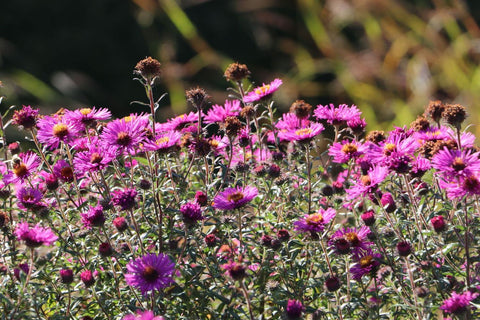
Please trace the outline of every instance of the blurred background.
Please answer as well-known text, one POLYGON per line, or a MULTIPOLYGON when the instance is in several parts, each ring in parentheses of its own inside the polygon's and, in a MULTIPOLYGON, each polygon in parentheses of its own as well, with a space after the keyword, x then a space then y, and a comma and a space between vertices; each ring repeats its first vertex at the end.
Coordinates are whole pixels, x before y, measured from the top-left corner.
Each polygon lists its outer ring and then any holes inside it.
POLYGON ((3 2, 0 23, 0 95, 6 97, 0 107, 4 110, 11 105, 32 105, 40 108, 42 113, 54 112, 61 107, 109 107, 117 117, 134 112, 149 111, 146 107, 129 104, 135 100, 146 101, 144 90, 133 78, 133 69, 138 61, 150 55, 162 63, 163 75, 155 90, 157 96, 168 91, 168 97, 163 100, 159 118, 165 119, 189 110, 184 94, 187 89, 201 85, 209 93, 211 103, 223 104, 227 96, 226 89, 229 85, 222 74, 231 61, 247 64, 251 72, 251 80, 256 86, 278 77, 285 83, 275 95, 276 107, 285 112, 296 99, 303 99, 313 105, 333 103, 356 104, 366 117, 369 129, 389 129, 396 125, 406 125, 420 114, 431 99, 463 104, 470 114, 471 130, 479 135, 480 109, 480 2, 452 0, 269 0, 58 0, 17 0, 3 2))

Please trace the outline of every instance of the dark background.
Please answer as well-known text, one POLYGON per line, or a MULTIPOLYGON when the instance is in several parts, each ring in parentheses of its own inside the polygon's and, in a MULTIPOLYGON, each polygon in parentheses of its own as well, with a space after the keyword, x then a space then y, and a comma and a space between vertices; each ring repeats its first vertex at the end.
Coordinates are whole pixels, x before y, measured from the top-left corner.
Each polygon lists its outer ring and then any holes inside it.
POLYGON ((302 98, 313 105, 331 103, 356 103, 363 112, 370 126, 388 127, 413 120, 431 98, 466 104, 474 116, 470 121, 478 123, 477 103, 480 93, 480 70, 478 66, 480 43, 478 22, 480 6, 477 1, 460 1, 334 0, 326 1, 304 0, 193 0, 185 1, 163 0, 92 0, 82 1, 60 0, 43 1, 33 0, 16 0, 2 3, 0 26, 0 94, 6 97, 2 105, 3 111, 11 105, 30 104, 41 108, 43 113, 55 112, 60 107, 108 107, 118 116, 149 110, 129 103, 134 100, 145 100, 143 88, 132 79, 135 63, 148 56, 156 57, 163 65, 162 79, 155 88, 157 96, 165 92, 170 93, 162 103, 161 119, 190 110, 184 98, 185 90, 198 85, 206 89, 212 103, 222 104, 227 97, 228 84, 223 77, 223 72, 230 62, 236 61, 247 64, 252 72, 251 80, 257 85, 280 76, 284 81, 282 88, 276 95, 277 107, 285 111, 294 100, 302 98))

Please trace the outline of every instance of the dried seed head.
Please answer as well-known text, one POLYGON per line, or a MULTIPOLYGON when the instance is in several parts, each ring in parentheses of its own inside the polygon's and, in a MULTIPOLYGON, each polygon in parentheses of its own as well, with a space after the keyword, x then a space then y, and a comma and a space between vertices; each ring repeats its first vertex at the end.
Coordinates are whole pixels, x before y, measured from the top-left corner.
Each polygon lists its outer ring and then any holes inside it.
POLYGON ((237 117, 233 116, 229 117, 227 117, 225 121, 225 127, 226 133, 229 137, 233 137, 236 136, 241 129, 242 127, 242 125, 240 121, 237 117))
POLYGON ((244 118, 250 118, 255 115, 256 112, 254 107, 250 105, 246 105, 240 112, 240 116, 244 118))
POLYGON ((366 137, 366 140, 375 143, 379 144, 377 143, 384 141, 386 138, 384 131, 375 130, 370 132, 369 132, 366 137))
POLYGON ((146 80, 148 84, 152 84, 155 78, 159 77, 161 74, 161 65, 159 61, 150 57, 148 57, 142 60, 141 60, 136 64, 134 72, 139 74, 146 80))
POLYGON ((459 104, 449 104, 445 106, 445 109, 442 114, 442 118, 449 124, 459 129, 461 125, 466 118, 466 116, 467 116, 465 107, 459 104))
POLYGON ((303 119, 307 118, 310 114, 312 110, 313 107, 309 104, 302 100, 297 100, 291 105, 290 110, 290 112, 295 114, 299 119, 303 119))
POLYGON ((193 88, 186 91, 186 95, 187 101, 191 102, 197 110, 201 110, 208 96, 205 90, 199 87, 195 88, 193 88))
POLYGON ((441 101, 437 100, 435 101, 430 101, 428 106, 427 106, 424 114, 429 117, 433 120, 438 123, 440 120, 442 116, 443 110, 444 112, 445 107, 441 101))
POLYGON ((240 81, 246 78, 250 75, 250 72, 245 64, 240 64, 237 62, 229 65, 225 71, 224 75, 227 80, 230 81, 240 81))
POLYGON ((419 131, 423 131, 427 130, 430 126, 430 122, 424 117, 422 116, 418 116, 417 119, 410 124, 410 128, 417 132, 419 131))

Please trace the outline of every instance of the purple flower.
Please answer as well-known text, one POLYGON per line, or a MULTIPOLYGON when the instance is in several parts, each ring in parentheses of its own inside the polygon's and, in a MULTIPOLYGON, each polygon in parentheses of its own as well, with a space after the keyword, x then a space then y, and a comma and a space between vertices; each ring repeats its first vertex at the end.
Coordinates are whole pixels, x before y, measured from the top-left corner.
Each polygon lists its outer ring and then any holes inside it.
POLYGON ((92 226, 99 227, 103 226, 106 219, 101 205, 97 205, 96 207, 89 206, 89 210, 85 213, 81 213, 81 219, 83 224, 86 229, 90 229, 92 226))
POLYGON ((38 205, 42 199, 43 198, 43 194, 37 189, 32 188, 28 187, 20 187, 18 190, 16 195, 19 202, 18 204, 20 208, 32 208, 38 205))
POLYGON ((186 131, 183 129, 185 129, 191 126, 195 128, 195 130, 197 126, 196 124, 198 121, 198 113, 191 112, 188 114, 183 114, 171 119, 167 120, 167 123, 163 124, 163 130, 159 130, 162 131, 169 131, 173 130, 178 131, 186 131))
POLYGON ((70 183, 74 181, 74 171, 73 169, 68 162, 62 159, 61 159, 57 161, 58 162, 54 165, 53 170, 55 175, 60 178, 63 182, 70 183))
POLYGON ((183 220, 184 220, 186 224, 192 224, 198 221, 203 219, 201 206, 197 203, 191 202, 184 204, 180 207, 180 212, 181 212, 183 216, 183 220))
POLYGON ((356 228, 343 228, 335 232, 332 236, 328 243, 337 253, 342 254, 348 253, 352 250, 354 254, 361 250, 367 250, 372 244, 371 242, 367 241, 370 230, 367 226, 363 226, 358 229, 356 228))
POLYGON ((111 112, 105 108, 101 108, 97 109, 95 107, 91 108, 84 108, 71 111, 72 110, 65 110, 64 118, 71 122, 76 123, 85 130, 89 127, 92 127, 96 125, 97 121, 101 121, 109 119, 111 116, 111 112))
POLYGON ((454 314, 461 314, 467 310, 471 301, 478 297, 478 293, 474 293, 467 291, 461 294, 453 292, 450 298, 446 299, 440 307, 444 312, 454 314))
POLYGON ((116 155, 115 149, 111 148, 104 148, 101 146, 92 144, 88 146, 88 150, 86 151, 78 152, 75 156, 73 162, 76 173, 84 173, 90 171, 98 171, 103 169, 107 167, 112 160, 115 159, 116 155))
POLYGON ((49 246, 55 242, 58 238, 51 229, 42 227, 38 224, 31 228, 28 223, 22 222, 17 225, 15 232, 18 240, 25 241, 26 246, 33 248, 38 247, 42 245, 46 245, 49 246))
POLYGON ((217 105, 213 105, 211 109, 208 112, 206 116, 204 116, 205 123, 208 124, 218 122, 224 122, 227 117, 233 116, 237 116, 241 108, 239 100, 234 100, 232 101, 226 100, 224 106, 217 105))
POLYGON ((30 129, 34 127, 35 127, 38 114, 38 109, 33 109, 29 106, 24 105, 21 110, 18 110, 14 111, 14 113, 12 117, 12 122, 14 125, 18 125, 23 127, 25 129, 30 129))
POLYGON ((175 131, 169 131, 156 136, 155 141, 150 142, 146 142, 142 147, 147 151, 154 151, 167 152, 181 140, 182 136, 181 132, 175 131))
POLYGON ((127 270, 128 272, 125 276, 127 284, 137 288, 145 295, 150 291, 156 290, 159 291, 164 288, 167 287, 173 283, 174 264, 167 255, 161 253, 159 254, 148 254, 131 261, 127 265, 127 270))
POLYGON ((9 183, 14 183, 23 182, 35 173, 41 162, 39 157, 35 153, 31 152, 27 152, 25 153, 21 153, 13 158, 12 163, 12 171, 8 171, 4 176, 4 182, 8 184, 9 183))
POLYGON ((379 184, 384 181, 384 180, 388 174, 388 169, 384 167, 380 166, 375 166, 369 170, 366 175, 362 175, 358 180, 358 182, 354 183, 350 188, 346 189, 347 199, 351 200, 366 196, 368 194, 376 191, 379 184))
POLYGON ((373 253, 371 249, 363 250, 357 252, 354 257, 355 264, 351 267, 350 271, 353 275, 353 280, 361 280, 362 276, 367 274, 371 274, 377 270, 380 264, 381 254, 373 253))
POLYGON ((70 121, 67 121, 62 118, 58 116, 51 117, 49 116, 45 116, 39 120, 37 125, 38 129, 38 140, 52 150, 57 148, 61 142, 69 144, 68 143, 78 137, 81 130, 78 124, 70 121))
POLYGON ((474 153, 469 150, 452 150, 445 148, 439 151, 432 159, 432 165, 438 172, 441 176, 450 181, 459 177, 460 176, 466 177, 476 172, 480 172, 480 165, 479 152, 474 153))
POLYGON ((285 140, 292 141, 299 141, 301 142, 308 141, 312 140, 315 136, 319 135, 324 129, 323 125, 319 123, 309 123, 311 124, 307 127, 302 128, 285 132, 283 133, 283 137, 285 140))
POLYGON ((227 263, 222 265, 221 267, 225 270, 226 270, 227 274, 235 280, 242 280, 246 275, 246 269, 244 265, 240 263, 238 263, 234 261, 230 261, 227 263))
POLYGON ((329 207, 326 211, 321 207, 317 213, 309 214, 305 215, 304 218, 294 222, 295 230, 302 232, 312 232, 314 233, 323 231, 326 224, 328 223, 335 217, 336 213, 335 209, 329 207))
POLYGON ((357 118, 360 118, 361 113, 357 107, 357 106, 353 105, 349 107, 348 105, 344 104, 339 105, 337 109, 333 104, 322 106, 324 105, 318 105, 313 114, 320 120, 325 120, 329 123, 335 125, 340 125, 357 118))
POLYGON ((145 129, 149 124, 148 116, 132 114, 130 116, 114 120, 108 123, 101 134, 100 139, 107 149, 110 147, 116 148, 122 152, 127 152, 135 155, 137 149, 143 141, 145 137, 145 129))
POLYGON ((136 314, 130 314, 123 317, 122 320, 162 320, 166 319, 162 316, 155 316, 153 312, 149 310, 143 312, 139 311, 138 310, 136 314))
POLYGON ((446 193, 449 198, 462 198, 468 196, 480 195, 480 176, 477 174, 473 174, 465 177, 461 176, 455 181, 451 182, 440 179, 438 180, 440 188, 445 189, 446 193))
POLYGON ((86 287, 90 287, 91 286, 95 283, 95 279, 93 274, 92 271, 88 270, 84 270, 80 275, 80 278, 83 283, 84 283, 86 287))
POLYGON ((329 149, 329 155, 333 157, 333 162, 340 163, 347 163, 351 159, 357 159, 367 151, 367 147, 360 143, 356 141, 351 141, 345 140, 340 143, 334 143, 329 149))
POLYGON ((249 103, 258 101, 263 99, 267 99, 276 91, 277 91, 280 86, 283 82, 279 79, 275 79, 269 84, 264 84, 261 86, 254 89, 250 92, 245 95, 243 99, 244 103, 249 103))
POLYGON ((136 202, 137 190, 133 189, 126 188, 122 190, 118 190, 113 191, 112 196, 112 203, 115 205, 120 206, 123 210, 127 210, 131 209, 135 206, 136 202))
POLYGON ((61 269, 59 272, 61 280, 61 282, 65 284, 69 284, 73 282, 74 274, 73 275, 73 270, 69 269, 61 269))
POLYGON ((290 319, 299 319, 301 316, 304 309, 303 305, 300 301, 291 299, 289 299, 287 303, 286 310, 287 318, 290 319))
POLYGON ((245 205, 257 196, 258 192, 257 188, 249 186, 244 187, 228 188, 218 194, 214 199, 214 208, 222 210, 231 210, 239 208, 245 205))

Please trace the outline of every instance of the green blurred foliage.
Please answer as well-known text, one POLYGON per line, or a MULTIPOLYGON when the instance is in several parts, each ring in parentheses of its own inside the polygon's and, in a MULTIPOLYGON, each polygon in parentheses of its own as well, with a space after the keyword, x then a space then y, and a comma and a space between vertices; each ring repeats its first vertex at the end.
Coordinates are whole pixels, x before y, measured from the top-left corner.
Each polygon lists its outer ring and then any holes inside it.
MULTIPOLYGON (((137 61, 147 56, 156 57, 163 65, 163 76, 156 89, 158 95, 168 91, 161 117, 166 118, 189 110, 184 95, 185 90, 198 85, 206 89, 213 103, 222 104, 227 97, 225 90, 229 84, 220 77, 229 63, 236 61, 247 64, 252 72, 251 81, 257 85, 280 76, 285 82, 276 97, 278 108, 284 112, 295 99, 303 99, 314 105, 332 103, 355 103, 363 112, 371 129, 388 128, 413 121, 431 99, 464 104, 470 112, 470 123, 479 124, 480 70, 478 66, 480 46, 480 30, 473 14, 479 5, 475 2, 434 0, 428 1, 368 0, 151 0, 42 1, 32 0, 16 0, 3 4, 0 26, 0 79, 3 83, 0 94, 6 96, 8 104, 33 104, 51 112, 60 107, 97 106, 111 108, 117 116, 135 112, 148 111, 129 103, 143 98, 142 88, 132 80, 132 71, 137 61)), ((480 133, 480 126, 473 126, 473 132, 480 133)))

